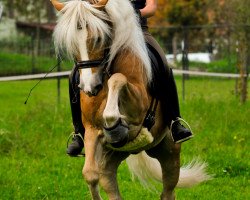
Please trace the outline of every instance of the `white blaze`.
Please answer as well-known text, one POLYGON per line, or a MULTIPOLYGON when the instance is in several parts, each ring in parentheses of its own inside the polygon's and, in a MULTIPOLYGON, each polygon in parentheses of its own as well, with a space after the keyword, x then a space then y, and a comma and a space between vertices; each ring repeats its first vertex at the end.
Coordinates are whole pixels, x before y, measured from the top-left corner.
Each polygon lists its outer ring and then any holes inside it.
POLYGON ((118 82, 114 81, 113 81, 112 77, 111 77, 108 82, 108 86, 109 90, 108 95, 106 106, 103 113, 103 117, 105 122, 105 126, 107 127, 111 127, 116 123, 119 118, 122 118, 122 115, 120 114, 119 107, 119 96, 121 88, 121 87, 118 82))
MULTIPOLYGON (((77 37, 78 37, 79 43, 79 47, 80 59, 81 61, 85 61, 89 60, 89 58, 87 46, 87 40, 88 34, 87 29, 81 29, 83 30, 79 30, 77 37)), ((88 69, 81 69, 80 83, 79 86, 82 90, 86 92, 87 91, 91 91, 91 80, 93 79, 92 75, 91 68, 86 68, 88 69)))

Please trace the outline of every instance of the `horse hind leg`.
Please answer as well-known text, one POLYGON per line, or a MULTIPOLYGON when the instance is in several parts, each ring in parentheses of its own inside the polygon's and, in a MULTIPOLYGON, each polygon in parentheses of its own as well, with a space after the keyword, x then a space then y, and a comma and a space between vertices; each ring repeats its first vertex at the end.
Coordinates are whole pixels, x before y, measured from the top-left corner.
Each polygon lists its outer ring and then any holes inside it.
POLYGON ((171 142, 169 138, 165 137, 162 142, 158 144, 155 148, 148 150, 147 153, 148 155, 157 159, 160 163, 162 170, 162 176, 163 190, 161 196, 161 200, 174 200, 175 198, 174 190, 177 184, 179 179, 180 165, 180 146, 179 144, 175 144, 171 142))

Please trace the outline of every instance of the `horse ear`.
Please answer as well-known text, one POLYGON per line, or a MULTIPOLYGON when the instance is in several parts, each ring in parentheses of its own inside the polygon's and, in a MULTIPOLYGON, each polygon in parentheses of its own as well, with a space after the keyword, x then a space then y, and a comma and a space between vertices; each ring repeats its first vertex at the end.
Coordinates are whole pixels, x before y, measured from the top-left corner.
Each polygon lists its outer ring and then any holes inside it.
POLYGON ((62 10, 65 5, 64 4, 59 2, 60 1, 54 0, 50 0, 53 5, 55 8, 55 9, 59 11, 62 10))
MULTIPOLYGON (((109 0, 100 0, 99 2, 93 5, 93 7, 100 10, 104 9, 104 8, 106 5, 108 1, 109 0)), ((92 0, 95 1, 97 0, 92 0)))

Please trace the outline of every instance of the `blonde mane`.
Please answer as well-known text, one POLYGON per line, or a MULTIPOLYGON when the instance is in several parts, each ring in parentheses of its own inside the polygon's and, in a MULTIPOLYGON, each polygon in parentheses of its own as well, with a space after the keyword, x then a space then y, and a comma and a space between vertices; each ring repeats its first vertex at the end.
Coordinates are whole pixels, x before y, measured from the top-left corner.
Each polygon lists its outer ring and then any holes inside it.
POLYGON ((65 7, 61 10, 58 22, 54 32, 54 40, 57 53, 58 52, 64 50, 68 56, 72 59, 79 51, 78 47, 81 41, 81 31, 79 27, 83 29, 88 28, 91 34, 103 42, 109 38, 111 38, 112 42, 110 49, 109 65, 117 54, 123 50, 129 50, 140 59, 147 75, 148 81, 150 81, 152 76, 150 62, 148 57, 147 50, 143 34, 134 10, 129 0, 109 0, 104 11, 96 10, 89 2, 78 0, 73 0, 66 3, 65 7), (107 22, 112 22, 112 27, 107 22))

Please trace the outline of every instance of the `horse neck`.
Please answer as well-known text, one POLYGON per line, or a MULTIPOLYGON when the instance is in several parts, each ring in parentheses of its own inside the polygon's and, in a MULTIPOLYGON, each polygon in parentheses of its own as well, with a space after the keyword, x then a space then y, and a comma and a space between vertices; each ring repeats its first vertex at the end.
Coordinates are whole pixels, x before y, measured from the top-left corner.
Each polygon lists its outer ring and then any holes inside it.
POLYGON ((128 81, 138 81, 143 82, 146 86, 147 82, 147 75, 144 66, 143 61, 136 56, 130 49, 124 49, 117 53, 115 60, 112 65, 112 73, 121 73, 125 75, 128 79, 128 81))

